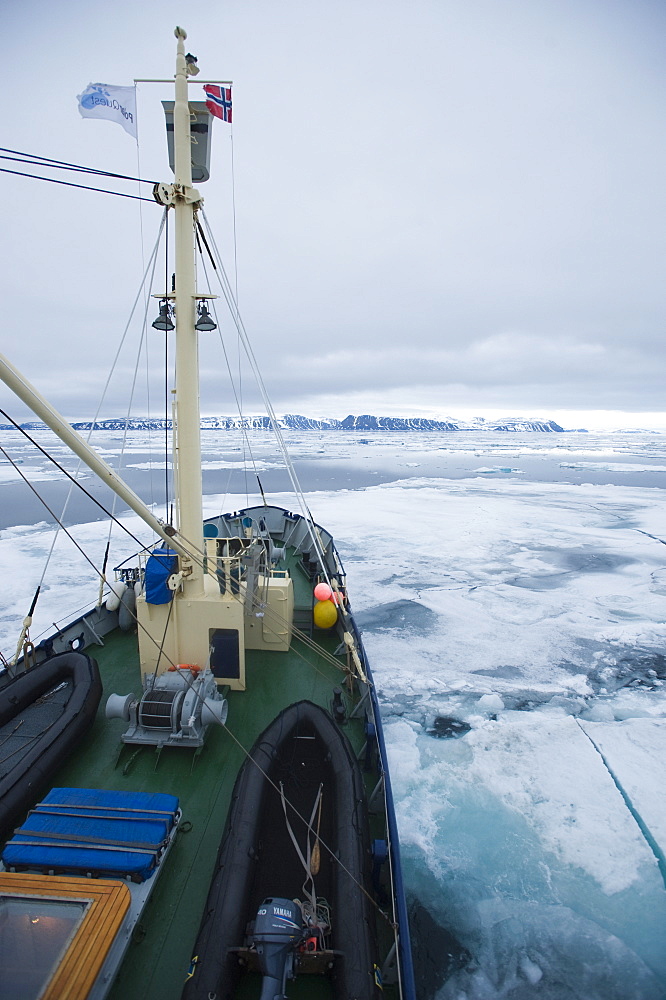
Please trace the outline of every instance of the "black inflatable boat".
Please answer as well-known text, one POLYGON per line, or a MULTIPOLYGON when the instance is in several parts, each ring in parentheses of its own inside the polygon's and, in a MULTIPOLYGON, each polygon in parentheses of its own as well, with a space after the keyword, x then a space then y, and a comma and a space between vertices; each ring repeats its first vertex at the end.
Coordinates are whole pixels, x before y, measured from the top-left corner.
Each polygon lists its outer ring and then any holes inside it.
POLYGON ((230 813, 195 948, 191 974, 182 995, 183 1000, 228 1000, 235 995, 241 976, 258 972, 263 978, 261 997, 283 995, 286 976, 310 977, 315 997, 320 976, 330 977, 335 998, 369 1000, 380 996, 376 963, 374 904, 372 900, 367 804, 360 768, 347 738, 328 713, 309 701, 301 701, 284 710, 257 740, 236 781, 230 813))
POLYGON ((28 808, 36 801, 54 773, 92 725, 102 695, 102 686, 97 663, 85 654, 72 651, 54 656, 9 681, 0 691, 0 837, 6 836, 28 808))

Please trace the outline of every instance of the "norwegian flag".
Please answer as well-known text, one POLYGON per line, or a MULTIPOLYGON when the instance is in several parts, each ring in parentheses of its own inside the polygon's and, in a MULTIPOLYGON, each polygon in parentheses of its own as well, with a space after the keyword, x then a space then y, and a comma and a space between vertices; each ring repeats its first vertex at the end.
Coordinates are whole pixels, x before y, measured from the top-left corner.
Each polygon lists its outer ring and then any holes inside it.
POLYGON ((206 96, 206 105, 211 114, 229 123, 232 123, 232 104, 231 87, 227 87, 216 85, 204 85, 204 89, 206 96))

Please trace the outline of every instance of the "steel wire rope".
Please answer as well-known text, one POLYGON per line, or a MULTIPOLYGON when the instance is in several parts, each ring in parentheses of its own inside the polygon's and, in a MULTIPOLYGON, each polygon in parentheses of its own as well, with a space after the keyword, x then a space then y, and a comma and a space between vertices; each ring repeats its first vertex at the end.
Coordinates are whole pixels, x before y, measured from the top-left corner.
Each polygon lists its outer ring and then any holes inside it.
MULTIPOLYGON (((113 517, 114 522, 126 532, 140 547, 142 551, 149 548, 139 539, 116 517, 95 497, 78 481, 52 456, 27 433, 26 429, 22 427, 0 407, 0 414, 10 421, 17 430, 21 433, 70 480, 109 517, 113 517)), ((195 546, 191 546, 187 539, 180 533, 178 533, 179 543, 189 559, 196 563, 196 554, 203 560, 203 551, 195 546)), ((58 519, 54 514, 54 520, 59 523, 58 519)), ((40 495, 39 499, 44 502, 40 495)))
MULTIPOLYGON (((34 637, 33 641, 37 641, 54 627, 58 632, 62 631, 61 627, 62 623, 65 623, 76 616, 77 615, 82 616, 80 612, 85 612, 90 610, 90 604, 88 601, 87 603, 74 610, 56 621, 51 622, 51 625, 46 627, 34 637)), ((99 573, 99 569, 95 571, 99 573)))
MULTIPOLYGON (((150 423, 150 413, 151 415, 148 341, 146 339, 146 370, 147 374, 146 387, 146 402, 148 421, 148 430, 149 454, 152 458, 152 437, 150 423)), ((146 267, 145 260, 145 242, 143 212, 141 203, 139 203, 139 223, 142 266, 144 272, 146 267)), ((137 130, 136 148, 138 183, 141 184, 141 166, 138 115, 136 124, 137 130)), ((155 503, 152 462, 149 468, 149 484, 151 503, 155 503)), ((144 302, 145 306, 144 321, 145 326, 149 298, 146 294, 144 285, 144 302)))
POLYGON ((235 301, 238 302, 238 269, 237 246, 237 230, 236 209, 235 186, 234 152, 233 135, 233 124, 230 124, 230 149, 231 181, 232 209, 233 235, 234 259, 234 275, 235 301))
POLYGON ((14 734, 24 723, 24 719, 21 719, 16 725, 13 730, 0 739, 0 747, 4 746, 7 742, 14 734))
MULTIPOLYGON (((292 632, 293 636, 302 643, 312 652, 317 656, 337 669, 347 675, 347 671, 346 667, 337 661, 330 653, 319 646, 304 632, 296 627, 293 627, 292 632)), ((303 654, 296 649, 292 647, 292 652, 322 677, 327 680, 329 679, 322 671, 303 654)), ((276 627, 286 623, 286 619, 280 620, 280 614, 276 613, 272 616, 275 621, 276 627)), ((275 637, 281 634, 276 630, 270 630, 275 637)))
MULTIPOLYGON (((167 209, 165 208, 162 217, 156 240, 147 266, 145 266, 142 280, 134 302, 110 371, 88 436, 89 441, 105 398, 132 320, 140 295, 144 292, 144 311, 141 337, 125 424, 119 466, 121 468, 125 450, 130 412, 135 388, 142 343, 146 333, 147 314, 149 298, 145 296, 146 279, 150 270, 150 280, 149 287, 153 286, 159 244, 161 236, 167 221, 167 209)), ((112 504, 108 537, 110 541, 118 496, 114 493, 112 504)), ((143 258, 143 230, 141 206, 139 206, 141 222, 141 245, 143 258)), ((79 459, 77 475, 82 463, 79 459)))
MULTIPOLYGON (((118 347, 116 352, 94 416, 86 440, 90 441, 96 425, 97 419, 101 411, 114 372, 138 303, 152 264, 154 274, 159 242, 166 218, 166 209, 165 209, 158 232, 157 238, 147 266, 145 270, 118 347)), ((64 518, 71 496, 73 485, 77 482, 77 478, 83 463, 80 458, 76 470, 62 509, 61 520, 64 518)), ((47 557, 39 584, 40 588, 43 583, 58 536, 59 528, 56 528, 52 544, 47 557)))
POLYGON ((142 292, 145 287, 146 280, 148 276, 148 272, 152 266, 154 275, 159 244, 163 230, 167 227, 168 211, 165 207, 161 220, 156 240, 134 301, 131 310, 129 318, 125 327, 121 341, 114 357, 113 363, 105 384, 102 396, 95 418, 96 419, 102 406, 123 345, 132 319, 142 292))
MULTIPOLYGON (((238 268, 237 245, 237 228, 234 161, 233 124, 230 123, 229 133, 230 147, 231 202, 232 208, 232 227, 234 262, 234 278, 235 300, 238 303, 238 268)), ((252 450, 249 443, 248 428, 243 425, 243 392, 242 369, 242 356, 240 335, 238 335, 238 377, 239 415, 241 422, 241 439, 244 445, 247 445, 255 470, 255 474, 258 478, 252 450)), ((249 505, 249 493, 246 475, 246 505, 249 505)), ((206 247, 214 267, 215 263, 208 247, 206 247)), ((245 455, 243 459, 245 466, 245 455)))
MULTIPOLYGON (((141 332, 129 397, 123 431, 121 451, 118 462, 118 473, 123 468, 130 418, 138 376, 140 362, 147 331, 147 315, 149 300, 144 297, 144 311, 141 332)), ((118 499, 118 495, 114 492, 112 501, 107 544, 107 551, 110 544, 118 499)), ((157 260, 157 246, 152 256, 152 267, 150 284, 152 288, 157 260)), ((145 289, 145 280, 141 286, 145 289)), ((161 228, 158 241, 162 232, 161 228)), ((127 331, 127 327, 123 339, 127 331)))
MULTIPOLYGON (((159 664, 163 654, 172 667, 175 666, 166 653, 164 653, 164 648, 166 641, 173 609, 175 602, 175 594, 169 603, 169 607, 162 637, 158 647, 158 652, 157 659, 155 663, 155 668, 152 674, 152 680, 150 688, 150 694, 154 691, 157 681, 159 664)), ((133 616, 138 624, 138 615, 133 615, 133 616)), ((201 699, 203 704, 205 699, 201 699)), ((157 645, 156 639, 154 644, 157 645)))
MULTIPOLYGON (((214 300, 211 300, 211 308, 217 324, 218 334, 229 377, 231 387, 239 414, 241 440, 247 437, 247 430, 244 426, 242 410, 242 405, 237 394, 229 358, 223 338, 214 300)), ((195 230, 196 240, 201 258, 202 265, 208 290, 211 294, 211 285, 206 268, 204 255, 201 249, 200 235, 209 254, 214 270, 216 265, 205 240, 199 224, 195 230)), ((229 494, 229 487, 234 467, 230 467, 222 505, 218 505, 219 515, 222 515, 226 498, 229 494)), ((248 448, 255 470, 255 474, 258 478, 254 457, 248 439, 248 448)), ((249 505, 249 498, 246 503, 249 505)))
MULTIPOLYGON (((221 327, 214 300, 211 300, 211 307, 217 326, 218 334, 229 376, 230 385, 236 402, 236 406, 239 416, 239 429, 243 446, 243 466, 247 474, 245 454, 246 447, 253 465, 255 476, 260 484, 257 468, 248 433, 249 429, 244 419, 242 397, 241 343, 239 335, 238 340, 239 357, 238 362, 238 373, 239 389, 237 393, 231 365, 224 340, 222 336, 221 327)), ((212 254, 201 225, 197 219, 195 229, 196 241, 199 252, 208 290, 211 294, 211 285, 206 266, 205 257, 201 248, 201 242, 205 247, 213 268, 217 271, 217 265, 212 254)), ((246 475, 245 480, 246 506, 249 506, 249 494, 246 475)), ((227 485, 227 494, 232 472, 230 469, 227 485)), ((221 514, 224 507, 220 507, 221 514)))
MULTIPOLYGON (((214 299, 211 302, 211 307, 217 326, 219 338, 225 360, 231 386, 239 416, 241 437, 247 445, 248 452, 251 460, 255 475, 258 479, 258 472, 253 452, 248 437, 248 429, 245 425, 242 407, 242 396, 237 392, 231 365, 222 334, 214 299)), ((200 248, 201 261, 207 288, 210 295, 211 285, 203 253, 200 248)), ((249 497, 247 493, 247 482, 246 484, 246 506, 249 506, 249 497)), ((214 262, 211 257, 211 261, 215 267, 214 262)))
MULTIPOLYGON (((256 478, 259 479, 251 447, 249 443, 248 430, 244 423, 242 408, 242 388, 239 384, 240 396, 237 391, 227 350, 222 335, 221 328, 214 300, 211 300, 211 307, 217 326, 218 334, 228 373, 230 385, 235 399, 239 417, 239 428, 243 449, 247 446, 254 468, 256 478)), ((200 225, 197 220, 195 227, 196 244, 201 258, 201 262, 209 295, 211 291, 211 286, 201 245, 202 240, 207 251, 214 270, 217 266, 211 253, 200 225)), ((228 493, 233 468, 230 468, 225 493, 225 500, 228 493)), ((245 481, 246 489, 246 506, 249 506, 249 496, 246 477, 245 481)), ((245 450, 243 452, 243 466, 246 470, 245 450)), ((218 508, 221 516, 223 509, 223 505, 218 508)), ((239 383, 240 381, 240 357, 239 359, 239 383)))
MULTIPOLYGON (((129 319, 124 332, 112 366, 111 372, 108 379, 99 405, 91 426, 88 437, 89 439, 95 427, 97 418, 101 409, 110 380, 112 374, 114 370, 132 318, 140 295, 145 286, 145 282, 147 275, 148 269, 152 266, 151 285, 154 274, 156 260, 157 250, 162 231, 166 225, 167 231, 167 235, 166 239, 167 245, 167 254, 168 252, 168 233, 167 210, 165 209, 158 234, 157 240, 147 267, 136 298, 131 311, 129 319)), ((40 448, 41 451, 62 471, 69 477, 71 481, 70 491, 66 500, 62 515, 60 519, 47 507, 59 526, 55 535, 40 582, 40 587, 43 582, 48 566, 48 564, 54 548, 60 528, 63 527, 62 522, 66 508, 70 498, 73 485, 78 485, 87 496, 94 500, 90 493, 77 481, 75 477, 70 476, 59 463, 55 462, 52 458, 45 450, 40 448)), ((294 628, 294 632, 299 639, 309 648, 318 655, 330 661, 337 669, 344 670, 338 662, 319 646, 311 640, 305 634, 294 628)), ((110 513, 99 501, 95 501, 100 507, 110 518, 111 524, 109 538, 113 523, 120 523, 115 516, 115 509, 116 497, 114 496, 112 511, 110 513)), ((280 625, 285 624, 285 620, 271 609, 268 613, 273 615, 274 620, 280 625)), ((231 368, 221 336, 220 337, 230 377, 233 387, 233 379, 231 375, 231 368)), ((210 292, 210 283, 205 265, 205 261, 202 253, 202 262, 208 287, 210 292)), ((121 525, 126 532, 141 546, 141 543, 125 526, 121 525)), ((256 466, 248 440, 248 447, 253 463, 255 474, 258 478, 256 466)), ((79 546, 81 553, 89 561, 95 572, 99 572, 92 562, 79 546)), ((132 386, 132 396, 136 383, 137 371, 136 366, 132 386)), ((127 420, 125 426, 125 432, 123 440, 123 447, 126 440, 127 428, 127 420)), ((241 426, 243 426, 242 419, 242 410, 239 405, 239 415, 241 419, 241 426)), ((168 285, 168 258, 167 256, 166 271, 168 285)), ((146 316, 144 313, 143 328, 145 332, 146 316)), ((37 443, 31 439, 29 435, 25 435, 33 444, 37 443)), ((80 461, 76 473, 77 476, 82 463, 80 461)), ((3 414, 9 419, 11 419, 7 414, 3 414)), ((254 601, 258 607, 259 602, 254 601)), ((167 421, 165 416, 165 427, 167 421)), ((104 574, 100 574, 103 579, 104 574)), ((67 531, 68 537, 71 537, 67 531)), ((202 556, 203 552, 199 550, 202 556)), ((234 394, 236 395, 235 390, 234 386, 234 394)), ((142 550, 146 547, 143 545, 142 550)), ((195 558, 193 561, 198 562, 195 558)), ((34 487, 30 486, 31 490, 34 487)), ((313 664, 310 664, 316 669, 313 664)), ((238 404, 238 397, 236 397, 238 404)), ((16 425, 15 422, 11 421, 16 425)), ((130 404, 131 407, 131 399, 130 404)))
POLYGON ((37 497, 56 522, 61 530, 63 530, 96 573, 99 572, 90 558, 80 545, 73 537, 58 516, 40 495, 33 485, 23 473, 2 445, 0 445, 0 451, 13 467, 29 488, 37 497))
MULTIPOLYGON (((313 640, 302 630, 291 622, 292 633, 308 648, 326 662, 331 664, 341 671, 347 673, 347 669, 338 662, 335 657, 313 640)), ((289 627, 290 621, 283 615, 260 600, 253 594, 249 601, 255 609, 262 611, 264 615, 268 614, 277 627, 289 627)), ((238 603, 246 601, 246 596, 232 591, 232 595, 238 603)), ((205 573, 217 580, 217 572, 212 570, 207 563, 205 573)), ((203 559, 198 566, 203 569, 203 559)), ((365 678, 365 682, 370 686, 370 682, 365 678)), ((303 656, 304 662, 309 662, 303 656)), ((310 664, 316 670, 315 664, 310 664)), ((300 655, 295 649, 296 655, 300 655)), ((273 634, 280 634, 274 631, 273 634)))
MULTIPOLYGON (((337 661, 334 656, 318 644, 300 629, 292 624, 292 634, 313 653, 319 658, 327 662, 341 672, 348 673, 347 668, 337 661)), ((270 608, 253 595, 249 601, 253 607, 260 610, 272 620, 276 628, 288 626, 288 619, 275 610, 270 608)), ((204 551, 193 546, 188 555, 191 560, 200 569, 204 570, 204 551)), ((142 544, 117 518, 113 517, 114 522, 118 524, 138 545, 142 544)), ((311 661, 294 649, 294 653, 321 675, 325 677, 311 661)), ((216 579, 216 572, 206 565, 206 574, 216 579)), ((238 603, 245 600, 245 595, 231 594, 238 603)), ((141 552, 149 551, 152 547, 150 544, 141 546, 141 552)), ((46 506, 42 498, 32 486, 30 487, 40 500, 46 506)), ((112 515, 98 502, 101 509, 110 516, 112 515)), ((90 559, 88 560, 95 571, 101 575, 90 559)), ((178 538, 188 541, 180 533, 178 538)), ((57 522, 57 517, 47 508, 57 522)), ((276 635, 280 633, 276 631, 272 632, 276 635)), ((61 468, 56 462, 56 467, 61 468)), ((127 558, 134 558, 134 555, 127 558)), ((370 687, 370 682, 366 681, 370 687)), ((5 416, 4 411, 0 410, 5 416)))
MULTIPOLYGON (((394 920, 392 921, 379 904, 340 859, 337 854, 323 839, 319 831, 315 831, 311 824, 299 811, 285 795, 284 801, 294 814, 304 825, 308 833, 314 834, 323 848, 327 851, 331 858, 347 875, 368 899, 372 905, 392 929, 397 939, 398 926, 394 920)), ((279 795, 280 790, 265 771, 246 749, 225 722, 221 726, 236 744, 247 759, 258 769, 265 779, 279 795)), ((138 627, 142 629, 158 649, 158 661, 163 654, 170 666, 175 667, 174 663, 164 651, 164 645, 172 608, 170 608, 161 644, 156 640, 138 620, 136 614, 128 610, 138 627)), ((196 699, 204 706, 205 699, 200 692, 194 690, 194 681, 192 677, 187 677, 187 671, 182 671, 180 675, 186 686, 190 688, 196 699)), ((63 529, 90 564, 95 572, 101 575, 101 571, 92 562, 63 525, 63 529)), ((155 669, 150 690, 154 689, 157 673, 155 669)), ((53 514, 45 503, 49 512, 53 514)))
POLYGON ((158 182, 149 180, 86 166, 29 153, 0 147, 0 153, 12 154, 8 156, 0 156, 0 160, 10 160, 14 162, 22 162, 29 166, 48 167, 59 169, 88 173, 94 175, 126 180, 153 185, 158 182))
MULTIPOLYGON (((397 931, 397 926, 381 908, 377 902, 367 891, 364 886, 360 883, 323 839, 319 836, 320 843, 328 852, 331 857, 361 890, 394 931, 397 931)), ((265 771, 252 756, 250 752, 246 749, 225 722, 222 726, 241 750, 245 757, 255 765, 266 780, 279 795, 280 790, 277 785, 273 782, 265 771)), ((314 829, 291 802, 285 796, 285 801, 289 807, 310 833, 315 833, 314 829)), ((199 692, 194 691, 194 682, 191 676, 187 677, 187 672, 183 671, 181 676, 186 685, 190 687, 195 697, 204 705, 205 700, 199 692)), ((165 658, 174 665, 166 653, 165 658)), ((151 640, 158 645, 155 639, 151 640)))
MULTIPOLYGON (((230 124, 229 134, 230 138, 231 196, 232 208, 232 224, 234 263, 234 282, 235 302, 238 303, 238 269, 237 246, 237 231, 235 185, 234 153, 233 140, 233 124, 230 124)), ((238 362, 238 378, 240 405, 239 413, 241 420, 241 424, 243 428, 243 383, 242 360, 242 345, 239 332, 237 338, 238 362)), ((254 464, 254 460, 249 443, 248 428, 244 428, 244 433, 242 439, 247 446, 254 464)), ((249 494, 246 474, 246 505, 249 505, 249 494)), ((255 474, 258 481, 259 479, 255 465, 255 474)))
MULTIPOLYGON (((4 757, 0 758, 0 765, 3 765, 18 753, 24 753, 29 745, 44 736, 53 725, 60 720, 56 719, 47 725, 41 730, 29 736, 23 737, 18 737, 23 739, 24 743, 13 750, 4 757)), ((12 737, 18 728, 18 726, 10 735, 12 737)))
MULTIPOLYGON (((304 632, 292 624, 292 633, 307 647, 323 660, 328 662, 341 671, 346 672, 346 668, 341 665, 332 654, 319 645, 304 632)), ((275 610, 270 608, 253 595, 249 600, 252 606, 268 614, 278 626, 289 626, 288 619, 275 610)), ((205 552, 179 533, 179 537, 190 545, 189 557, 203 572, 204 566, 205 552)), ((217 573, 206 561, 205 573, 217 580, 217 573)), ((245 601, 245 595, 231 593, 237 602, 245 601)), ((370 686, 369 681, 365 681, 370 686)))
POLYGON ((280 446, 285 464, 296 496, 303 512, 311 539, 326 581, 330 584, 323 549, 316 532, 316 525, 306 502, 273 408, 268 395, 260 370, 241 317, 217 246, 205 213, 201 210, 207 233, 217 257, 218 266, 216 273, 229 308, 262 395, 273 431, 280 446))
MULTIPOLYGON (((305 632, 292 624, 292 633, 309 649, 326 662, 334 666, 339 670, 346 673, 346 668, 336 660, 334 656, 317 643, 305 632)), ((284 627, 289 625, 289 620, 279 612, 265 604, 253 595, 250 600, 253 608, 260 610, 278 627, 284 627)), ((246 596, 231 593, 238 602, 244 601, 246 596)), ((208 575, 216 576, 208 569, 208 575)), ((280 634, 274 630, 273 635, 280 634)))
MULTIPOLYGON (((34 487, 1 445, 0 446, 0 451, 7 459, 32 492, 33 492, 58 524, 60 528, 67 536, 98 576, 102 577, 103 573, 90 558, 68 529, 58 518, 58 517, 34 487)), ((136 623, 137 627, 142 629, 158 649, 162 656, 162 650, 160 645, 148 631, 139 621, 137 615, 128 608, 127 611, 136 623)), ((164 656, 171 666, 176 666, 165 652, 164 656)))
MULTIPOLYGON (((297 639, 308 649, 325 662, 333 666, 339 671, 348 674, 347 668, 335 659, 333 655, 319 645, 302 630, 292 624, 292 634, 297 639)), ((268 609, 269 622, 272 621, 276 627, 281 627, 289 624, 287 619, 272 609, 268 609)), ((323 676, 316 666, 295 649, 293 651, 314 669, 323 676)), ((266 614, 266 607, 257 599, 252 598, 252 604, 266 614)), ((280 635, 278 631, 273 631, 273 635, 280 635)))
POLYGON ((153 204, 157 204, 153 198, 147 198, 122 192, 99 188, 88 185, 77 184, 55 178, 46 177, 21 171, 10 170, 4 167, 0 167, 0 172, 12 175, 37 179, 63 186, 67 186, 75 188, 109 194, 133 200, 145 201, 153 204))
MULTIPOLYGON (((350 676, 354 676, 362 680, 357 674, 341 664, 329 653, 320 646, 305 633, 292 624, 292 633, 296 639, 300 640, 311 652, 340 671, 350 676)), ((382 796, 385 814, 387 816, 386 837, 389 850, 389 869, 391 873, 390 885, 394 886, 394 868, 391 850, 392 840, 388 820, 388 802, 386 784, 386 774, 382 763, 382 796)), ((399 945, 399 923, 397 919, 395 897, 392 891, 391 898, 392 921, 373 899, 372 902, 393 929, 396 949, 399 945)), ((277 612, 261 602, 254 595, 250 600, 254 607, 261 608, 262 612, 280 626, 288 625, 287 620, 277 612)), ((292 652, 323 678, 328 680, 327 676, 314 663, 292 646, 292 652)), ((256 763, 249 753, 245 750, 225 723, 224 727, 238 744, 249 759, 256 763)), ((290 802, 290 806, 312 833, 311 828, 290 802)), ((367 676, 364 682, 369 690, 375 686, 372 682, 367 676)), ((398 980, 402 982, 401 971, 398 964, 398 980)), ((235 599, 239 602, 243 599, 240 594, 235 594, 235 599)), ((373 718, 375 714, 374 705, 370 702, 373 718)), ((354 878, 340 862, 342 868, 353 878, 354 878)), ((328 847, 324 845, 333 858, 334 856, 328 847)), ((268 776, 262 771, 266 779, 270 782, 268 776)), ((209 575, 215 575, 208 569, 209 575)), ((275 630, 272 634, 279 634, 275 630)))
MULTIPOLYGON (((50 722, 49 722, 41 729, 31 735, 24 736, 19 734, 18 739, 24 739, 23 744, 19 746, 4 757, 0 758, 0 764, 3 765, 14 756, 18 753, 23 753, 29 744, 39 739, 43 736, 56 724, 60 722, 63 712, 50 722)), ((25 715, 17 724, 12 731, 5 736, 0 742, 0 748, 4 746, 17 732, 25 720, 25 715)), ((55 691, 45 693, 40 700, 44 700, 55 691)))
MULTIPOLYGON (((275 414, 264 385, 262 377, 246 332, 232 295, 230 286, 223 266, 220 261, 221 272, 218 277, 233 318, 242 337, 245 350, 262 394, 272 428, 282 452, 283 458, 295 492, 304 515, 310 536, 313 542, 317 556, 325 576, 328 581, 324 554, 314 530, 314 521, 308 507, 297 477, 275 414)), ((214 245, 214 239, 209 229, 209 235, 214 245)))

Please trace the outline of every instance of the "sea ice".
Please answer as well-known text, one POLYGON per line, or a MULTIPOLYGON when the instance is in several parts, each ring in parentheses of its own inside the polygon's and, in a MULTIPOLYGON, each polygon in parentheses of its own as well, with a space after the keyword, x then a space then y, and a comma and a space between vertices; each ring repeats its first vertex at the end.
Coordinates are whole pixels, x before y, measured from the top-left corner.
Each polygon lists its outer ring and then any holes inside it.
POLYGON ((472 963, 455 975, 439 996, 453 1000, 461 988, 469 999, 531 996, 527 989, 540 969, 539 995, 555 1000, 569 996, 587 1000, 662 998, 666 974, 666 958, 662 945, 666 928, 666 894, 656 859, 601 758, 575 720, 567 716, 553 717, 539 712, 506 714, 456 740, 433 740, 406 721, 389 722, 386 731, 408 880, 438 922, 453 934, 472 957, 472 963))
MULTIPOLYGON (((364 635, 382 705, 408 887, 472 957, 439 992, 442 1000, 542 997, 546 1000, 662 1000, 666 992, 666 891, 657 859, 666 844, 666 808, 662 791, 666 718, 664 491, 633 486, 577 485, 501 478, 442 479, 420 476, 360 489, 319 491, 306 497, 316 519, 332 531, 346 568, 353 607, 368 627, 364 635), (441 733, 432 722, 439 717, 449 720, 441 733)), ((53 530, 42 524, 0 532, 0 575, 6 582, 0 610, 0 650, 11 653, 53 540, 53 530)), ((620 438, 573 444, 564 439, 495 441, 472 434, 464 444, 436 437, 408 456, 422 464, 441 447, 469 455, 469 476, 475 462, 522 456, 556 465, 553 456, 590 459, 637 455, 620 438)), ((36 639, 68 610, 73 617, 96 599, 97 576, 62 533, 36 611, 32 634, 36 639)), ((326 462, 344 459, 368 469, 368 446, 354 447, 349 437, 316 435, 298 447, 309 457, 326 442, 326 462)), ((114 529, 112 544, 116 564, 152 538, 135 515, 122 515, 137 541, 114 529)), ((101 563, 108 529, 93 521, 72 531, 96 563, 101 563)), ((405 460, 393 436, 372 436, 372 471, 405 460)), ((205 517, 258 501, 244 496, 207 496, 205 517)), ((659 471, 647 442, 632 472, 659 471)), ((204 434, 205 461, 219 462, 219 443, 204 434)), ((293 497, 272 494, 268 500, 299 510, 293 497)), ((267 445, 252 445, 257 459, 272 462, 267 445)), ((631 467, 618 460, 618 476, 631 467)))
POLYGON ((666 761, 666 718, 633 718, 619 723, 581 721, 580 726, 600 753, 627 801, 629 807, 640 821, 645 836, 652 845, 662 865, 662 874, 666 880, 666 809, 664 805, 664 781, 663 768, 656 763, 666 761))
POLYGON ((498 713, 504 710, 505 706, 501 697, 496 694, 485 694, 480 697, 478 703, 478 707, 481 712, 489 714, 498 713))
POLYGON ((625 474, 636 473, 662 473, 666 472, 666 466, 643 464, 628 463, 580 462, 560 462, 560 468, 587 471, 621 473, 625 474))

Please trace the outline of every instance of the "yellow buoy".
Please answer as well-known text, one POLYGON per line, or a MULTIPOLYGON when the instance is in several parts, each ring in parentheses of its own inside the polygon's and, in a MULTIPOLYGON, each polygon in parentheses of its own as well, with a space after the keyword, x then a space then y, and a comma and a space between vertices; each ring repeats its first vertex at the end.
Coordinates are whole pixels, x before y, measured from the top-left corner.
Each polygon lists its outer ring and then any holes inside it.
POLYGON ((337 607, 330 599, 325 601, 317 601, 314 607, 313 615, 314 623, 318 628, 325 629, 331 628, 336 622, 338 614, 337 607))

